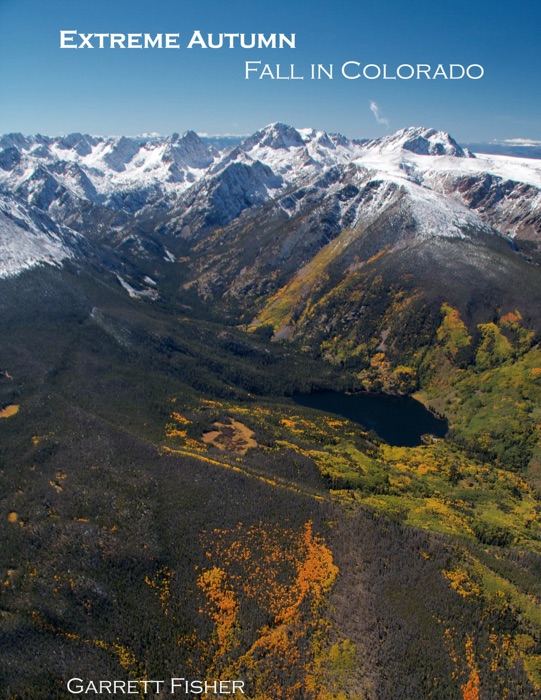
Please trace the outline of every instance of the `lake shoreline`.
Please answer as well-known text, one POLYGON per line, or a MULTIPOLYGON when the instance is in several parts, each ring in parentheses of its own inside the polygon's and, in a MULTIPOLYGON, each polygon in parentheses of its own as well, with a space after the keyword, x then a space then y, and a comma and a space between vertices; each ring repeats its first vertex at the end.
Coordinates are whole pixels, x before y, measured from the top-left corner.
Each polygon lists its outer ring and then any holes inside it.
POLYGON ((429 434, 439 438, 447 436, 449 428, 448 421, 436 415, 421 402, 412 396, 391 395, 380 392, 360 392, 352 393, 328 390, 303 394, 297 393, 291 397, 294 403, 311 409, 333 414, 354 422, 367 431, 373 430, 379 437, 390 445, 411 447, 421 445, 425 434, 429 434))

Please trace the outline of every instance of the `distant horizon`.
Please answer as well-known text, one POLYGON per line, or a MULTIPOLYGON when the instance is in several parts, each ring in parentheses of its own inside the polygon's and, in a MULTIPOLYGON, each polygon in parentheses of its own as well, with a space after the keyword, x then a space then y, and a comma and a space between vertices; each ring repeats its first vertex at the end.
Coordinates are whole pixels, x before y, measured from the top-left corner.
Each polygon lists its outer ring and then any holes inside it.
POLYGON ((460 144, 468 145, 472 144, 500 146, 515 148, 541 148, 541 140, 514 137, 486 140, 461 140, 455 137, 453 133, 436 127, 420 124, 413 124, 388 131, 384 134, 352 137, 347 134, 331 129, 322 129, 312 125, 298 126, 286 122, 281 119, 264 125, 250 132, 240 133, 211 133, 197 131, 194 127, 180 130, 174 130, 168 133, 149 132, 137 133, 95 133, 79 130, 69 131, 53 134, 40 131, 32 132, 12 131, 0 132, 0 138, 11 135, 20 135, 26 138, 39 136, 52 139, 63 138, 76 134, 103 139, 113 138, 154 139, 163 139, 168 138, 175 134, 183 135, 189 132, 194 132, 200 139, 221 139, 242 140, 277 123, 282 123, 299 131, 307 129, 343 136, 351 141, 368 140, 374 140, 383 138, 409 128, 434 129, 448 134, 460 144))

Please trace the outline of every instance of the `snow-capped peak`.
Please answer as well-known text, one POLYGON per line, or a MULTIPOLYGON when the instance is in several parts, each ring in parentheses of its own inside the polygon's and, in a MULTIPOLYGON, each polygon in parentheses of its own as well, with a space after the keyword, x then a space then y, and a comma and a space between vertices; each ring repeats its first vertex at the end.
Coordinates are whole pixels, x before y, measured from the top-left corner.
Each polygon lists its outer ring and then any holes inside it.
POLYGON ((228 154, 222 163, 229 162, 233 159, 239 159, 245 162, 258 160, 267 165, 287 182, 312 176, 325 168, 347 164, 362 152, 357 146, 344 137, 335 134, 330 135, 323 131, 318 131, 312 128, 297 129, 280 122, 276 122, 255 133, 240 144, 238 148, 228 154))
POLYGON ((462 148, 448 133, 431 128, 419 127, 409 127, 382 138, 370 141, 365 144, 366 150, 376 150, 382 153, 396 152, 402 150, 409 151, 417 155, 446 156, 452 156, 460 158, 474 158, 475 156, 466 149, 462 148))
POLYGON ((179 166, 184 166, 198 169, 207 168, 214 160, 210 150, 201 139, 194 131, 187 131, 181 136, 176 133, 172 134, 166 141, 167 144, 163 153, 163 160, 167 162, 171 161, 175 163, 179 166))
POLYGON ((258 146, 262 148, 283 149, 287 150, 292 147, 303 147, 304 141, 300 133, 295 128, 280 122, 276 122, 269 125, 263 129, 256 132, 242 142, 241 147, 244 151, 249 151, 258 146))

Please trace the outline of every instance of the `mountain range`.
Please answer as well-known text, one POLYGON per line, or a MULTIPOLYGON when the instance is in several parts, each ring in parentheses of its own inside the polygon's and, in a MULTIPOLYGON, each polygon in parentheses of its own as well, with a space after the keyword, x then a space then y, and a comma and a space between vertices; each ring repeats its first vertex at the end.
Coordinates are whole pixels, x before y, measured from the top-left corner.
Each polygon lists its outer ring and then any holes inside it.
MULTIPOLYGON (((179 288, 224 308, 242 309, 239 319, 249 329, 271 328, 275 339, 294 338, 333 357, 328 344, 339 326, 352 328, 351 351, 371 338, 396 335, 420 305, 437 311, 443 300, 455 304, 472 323, 520 307, 529 325, 541 329, 541 289, 538 264, 541 260, 541 165, 538 160, 494 155, 475 155, 445 132, 414 126, 374 140, 348 140, 345 136, 274 123, 227 149, 208 145, 193 131, 164 137, 99 137, 77 134, 57 138, 11 134, 0 137, 0 275, 6 278, 39 264, 84 266, 92 259, 131 295, 149 299, 170 298, 179 288), (399 312, 400 321, 389 317, 390 301, 376 318, 361 322, 366 314, 364 295, 376 282, 381 285, 381 300, 400 291, 412 301, 399 312), (353 298, 351 288, 365 291, 353 298)), ((400 351, 398 337, 389 346, 400 351)))

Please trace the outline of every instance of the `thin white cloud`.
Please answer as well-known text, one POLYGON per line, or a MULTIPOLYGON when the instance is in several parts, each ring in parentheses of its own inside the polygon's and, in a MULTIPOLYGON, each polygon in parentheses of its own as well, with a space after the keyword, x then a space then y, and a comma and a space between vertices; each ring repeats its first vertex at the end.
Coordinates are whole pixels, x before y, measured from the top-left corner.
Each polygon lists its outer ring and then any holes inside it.
POLYGON ((501 143, 508 145, 525 146, 541 146, 541 140, 528 139, 522 138, 513 138, 511 139, 504 139, 501 143))
POLYGON ((384 117, 379 108, 379 107, 375 101, 370 101, 370 108, 378 124, 385 125, 388 129, 389 125, 389 120, 385 117, 384 117))

